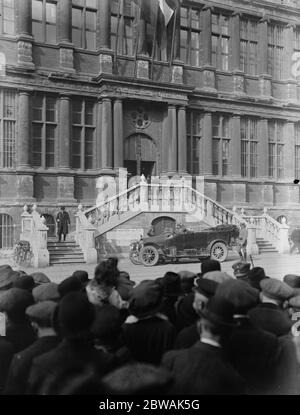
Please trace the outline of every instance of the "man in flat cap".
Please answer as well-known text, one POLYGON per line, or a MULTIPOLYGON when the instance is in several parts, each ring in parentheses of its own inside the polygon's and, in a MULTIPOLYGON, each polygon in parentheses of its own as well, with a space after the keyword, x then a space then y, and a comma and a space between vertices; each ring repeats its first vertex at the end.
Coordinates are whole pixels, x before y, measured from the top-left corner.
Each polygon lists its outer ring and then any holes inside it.
POLYGON ((22 395, 26 393, 27 381, 31 367, 32 362, 34 358, 53 349, 58 346, 60 340, 52 326, 54 312, 57 306, 57 303, 50 301, 42 301, 44 302, 39 302, 27 308, 26 313, 30 320, 37 334, 37 340, 24 350, 14 355, 10 368, 4 392, 7 395, 22 395))
MULTIPOLYGON (((193 307, 199 318, 205 306, 208 302, 210 298, 212 298, 215 293, 218 283, 215 281, 203 278, 201 275, 195 281, 193 307)), ((199 340, 199 330, 196 322, 189 326, 182 329, 178 334, 174 345, 174 349, 182 349, 190 347, 194 344, 199 340)))
POLYGON ((159 364, 164 353, 172 348, 176 334, 175 327, 169 321, 166 315, 163 314, 163 305, 164 293, 162 285, 158 281, 145 280, 134 287, 129 301, 129 315, 123 326, 123 330, 125 342, 133 357, 136 361, 154 364, 159 364))
POLYGON ((260 303, 248 313, 251 321, 256 327, 272 333, 279 337, 289 333, 292 325, 292 322, 288 315, 288 311, 283 309, 283 304, 289 300, 294 294, 293 288, 283 282, 273 278, 263 279, 260 283, 261 290, 260 295, 260 303))
POLYGON ((234 367, 246 381, 248 394, 259 394, 259 395, 283 393, 286 391, 291 392, 290 388, 283 389, 286 379, 289 381, 292 377, 289 370, 284 373, 283 367, 291 367, 286 353, 287 347, 281 345, 277 337, 273 334, 264 331, 253 325, 248 316, 249 311, 257 305, 259 301, 259 291, 253 288, 245 282, 240 280, 226 281, 218 286, 215 296, 224 298, 230 301, 234 306, 235 320, 237 324, 225 345, 225 350, 231 363, 234 367))
POLYGON ((201 395, 238 394, 244 393, 244 381, 229 363, 222 350, 223 343, 234 325, 233 314, 234 310, 232 305, 228 300, 213 297, 206 305, 201 314, 201 318, 199 322, 199 339, 196 344, 189 348, 180 350, 174 350, 165 354, 162 361, 162 365, 169 370, 174 375, 175 381, 170 390, 173 394, 201 395))

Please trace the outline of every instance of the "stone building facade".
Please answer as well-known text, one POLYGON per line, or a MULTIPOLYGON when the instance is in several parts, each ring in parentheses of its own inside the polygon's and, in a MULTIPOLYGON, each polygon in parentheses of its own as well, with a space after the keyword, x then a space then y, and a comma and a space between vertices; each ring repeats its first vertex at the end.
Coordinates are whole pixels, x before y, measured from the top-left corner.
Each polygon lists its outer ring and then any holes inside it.
POLYGON ((300 56, 300 6, 297 0, 218 0, 182 1, 181 9, 174 13, 166 29, 156 36, 150 23, 141 19, 136 0, 0 0, 0 249, 9 246, 19 233, 20 215, 23 205, 37 203, 54 233, 54 219, 59 205, 65 205, 73 216, 79 203, 86 207, 93 206, 96 198, 96 180, 102 175, 116 176, 119 167, 127 168, 129 175, 179 176, 189 174, 202 177, 200 191, 227 207, 244 207, 247 212, 259 212, 266 206, 274 217, 284 213, 295 222, 299 217, 299 186, 292 181, 300 176, 300 86, 298 72, 300 56))

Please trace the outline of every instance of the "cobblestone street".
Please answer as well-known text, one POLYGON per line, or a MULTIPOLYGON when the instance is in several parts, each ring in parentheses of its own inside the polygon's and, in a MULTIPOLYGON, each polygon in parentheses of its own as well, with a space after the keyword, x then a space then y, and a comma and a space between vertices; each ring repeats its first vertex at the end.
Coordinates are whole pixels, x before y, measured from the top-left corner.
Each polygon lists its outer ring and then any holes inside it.
MULTIPOLYGON (((259 266, 264 268, 267 275, 275 278, 282 279, 284 275, 289 273, 300 274, 300 255, 278 254, 271 253, 269 254, 257 255, 253 257, 254 266, 259 266)), ((200 262, 183 262, 176 264, 164 264, 153 267, 145 267, 141 265, 133 265, 127 257, 119 260, 119 267, 120 269, 128 272, 133 280, 137 282, 147 278, 151 279, 162 276, 167 271, 171 269, 175 271, 188 270, 196 273, 200 271, 200 262)), ((52 266, 47 268, 39 269, 38 270, 45 273, 53 282, 59 282, 73 273, 77 269, 87 270, 91 279, 94 271, 95 265, 77 264, 73 265, 68 265, 52 266)), ((232 254, 225 263, 222 263, 222 270, 232 274, 232 264, 239 259, 235 254, 232 254)), ((36 272, 37 269, 29 268, 24 269, 27 273, 36 272)), ((8 263, 8 261, 0 260, 0 264, 8 263)))

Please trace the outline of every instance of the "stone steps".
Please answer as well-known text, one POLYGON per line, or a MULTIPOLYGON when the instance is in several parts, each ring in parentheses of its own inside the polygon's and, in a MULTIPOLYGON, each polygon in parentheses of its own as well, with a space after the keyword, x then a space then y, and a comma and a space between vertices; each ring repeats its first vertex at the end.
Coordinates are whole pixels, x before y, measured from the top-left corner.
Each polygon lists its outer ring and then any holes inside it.
POLYGON ((259 249, 259 253, 268 253, 272 252, 274 253, 278 253, 278 250, 268 241, 262 238, 257 238, 257 240, 256 241, 259 249))
POLYGON ((69 264, 80 264, 85 263, 83 254, 81 249, 79 245, 74 241, 67 240, 69 241, 62 242, 52 241, 48 241, 47 248, 49 252, 49 259, 50 265, 69 264))

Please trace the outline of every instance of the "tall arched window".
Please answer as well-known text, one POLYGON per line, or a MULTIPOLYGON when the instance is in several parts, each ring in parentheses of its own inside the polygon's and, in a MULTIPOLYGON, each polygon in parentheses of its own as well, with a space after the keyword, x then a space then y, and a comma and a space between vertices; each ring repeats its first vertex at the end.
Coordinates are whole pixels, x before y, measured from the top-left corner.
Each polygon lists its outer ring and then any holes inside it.
POLYGON ((14 241, 14 227, 13 220, 11 216, 6 214, 0 214, 0 249, 8 249, 13 247, 14 241))

